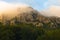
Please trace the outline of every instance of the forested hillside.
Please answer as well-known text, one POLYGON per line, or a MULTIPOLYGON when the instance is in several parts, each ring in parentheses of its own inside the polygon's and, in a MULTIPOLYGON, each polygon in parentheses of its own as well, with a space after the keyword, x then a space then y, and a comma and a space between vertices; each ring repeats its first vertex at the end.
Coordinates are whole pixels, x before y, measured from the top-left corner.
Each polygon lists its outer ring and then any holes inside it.
POLYGON ((22 24, 13 25, 9 26, 11 25, 4 25, 4 27, 1 23, 0 26, 0 40, 60 40, 60 28, 48 28, 38 27, 32 24, 20 23, 22 24))

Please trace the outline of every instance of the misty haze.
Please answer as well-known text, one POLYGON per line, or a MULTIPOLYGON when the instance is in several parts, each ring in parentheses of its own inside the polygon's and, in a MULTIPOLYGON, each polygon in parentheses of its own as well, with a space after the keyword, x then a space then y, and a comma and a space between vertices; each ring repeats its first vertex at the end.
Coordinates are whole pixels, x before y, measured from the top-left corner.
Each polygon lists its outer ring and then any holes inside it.
POLYGON ((60 40, 60 0, 0 0, 0 40, 60 40))

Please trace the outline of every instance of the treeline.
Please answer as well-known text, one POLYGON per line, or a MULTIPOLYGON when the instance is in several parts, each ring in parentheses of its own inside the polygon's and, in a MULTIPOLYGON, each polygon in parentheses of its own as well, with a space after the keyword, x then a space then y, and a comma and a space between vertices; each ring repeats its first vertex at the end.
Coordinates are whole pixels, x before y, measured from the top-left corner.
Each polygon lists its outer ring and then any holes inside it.
POLYGON ((22 24, 12 25, 4 25, 0 24, 0 40, 60 40, 60 28, 52 28, 54 29, 48 28, 50 29, 41 27, 36 27, 36 26, 32 24, 20 23, 22 24))

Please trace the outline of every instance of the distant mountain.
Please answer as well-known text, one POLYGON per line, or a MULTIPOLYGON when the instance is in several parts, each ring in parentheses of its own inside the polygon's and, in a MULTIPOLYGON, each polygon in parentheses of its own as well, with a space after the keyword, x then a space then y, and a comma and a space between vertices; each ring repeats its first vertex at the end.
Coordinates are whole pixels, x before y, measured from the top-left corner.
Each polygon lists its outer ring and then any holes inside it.
MULTIPOLYGON (((38 27, 48 27, 46 28, 51 27, 55 28, 60 26, 60 18, 59 17, 51 16, 50 17, 42 15, 41 13, 31 7, 24 7, 22 8, 17 8, 18 14, 14 17, 10 19, 5 21, 5 23, 8 23, 6 24, 11 23, 17 24, 24 23, 28 23, 26 24, 31 23, 34 25, 38 27)), ((3 18, 3 20, 4 20, 4 19, 3 18)))

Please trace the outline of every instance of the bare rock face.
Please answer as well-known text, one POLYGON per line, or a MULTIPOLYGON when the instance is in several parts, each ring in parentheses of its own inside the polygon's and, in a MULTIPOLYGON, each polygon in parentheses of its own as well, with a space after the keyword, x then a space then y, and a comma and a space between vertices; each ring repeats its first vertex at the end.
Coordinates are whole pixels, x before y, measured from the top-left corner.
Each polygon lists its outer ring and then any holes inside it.
POLYGON ((23 22, 28 23, 34 23, 32 24, 42 26, 45 27, 51 27, 55 28, 59 26, 60 24, 60 18, 59 17, 49 16, 51 17, 45 16, 44 17, 41 13, 34 9, 30 7, 26 7, 28 8, 24 8, 20 9, 18 16, 16 16, 20 23, 21 22, 25 23, 23 22), (42 25, 40 25, 40 24, 41 24, 42 25))
POLYGON ((20 13, 16 16, 18 20, 20 20, 22 22, 31 22, 37 19, 37 18, 39 14, 39 12, 30 7, 25 7, 27 8, 18 8, 19 12, 20 13))
POLYGON ((53 17, 49 16, 51 17, 44 16, 39 12, 31 7, 21 7, 23 8, 18 8, 17 7, 16 12, 13 12, 14 15, 13 16, 11 12, 11 16, 12 15, 11 17, 9 13, 9 16, 3 15, 3 19, 2 17, 4 23, 8 23, 6 24, 12 23, 16 24, 25 23, 31 23, 37 26, 42 27, 42 26, 45 27, 53 27, 54 28, 60 26, 60 18, 58 17, 53 17), (15 13, 15 14, 14 14, 14 13, 15 13))

